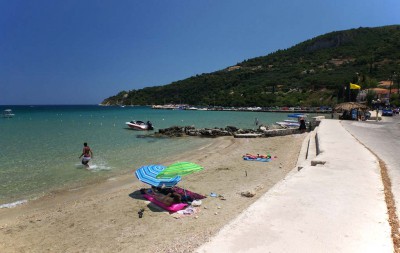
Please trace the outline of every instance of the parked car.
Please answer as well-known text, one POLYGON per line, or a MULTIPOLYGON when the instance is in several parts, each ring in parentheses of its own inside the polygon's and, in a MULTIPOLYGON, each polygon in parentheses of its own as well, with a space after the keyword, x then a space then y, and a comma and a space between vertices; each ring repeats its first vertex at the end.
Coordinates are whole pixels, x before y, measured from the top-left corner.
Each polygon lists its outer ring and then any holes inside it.
POLYGON ((393 111, 394 114, 399 114, 399 108, 394 108, 393 111))
POLYGON ((382 116, 393 116, 393 110, 390 108, 384 108, 382 111, 382 116))

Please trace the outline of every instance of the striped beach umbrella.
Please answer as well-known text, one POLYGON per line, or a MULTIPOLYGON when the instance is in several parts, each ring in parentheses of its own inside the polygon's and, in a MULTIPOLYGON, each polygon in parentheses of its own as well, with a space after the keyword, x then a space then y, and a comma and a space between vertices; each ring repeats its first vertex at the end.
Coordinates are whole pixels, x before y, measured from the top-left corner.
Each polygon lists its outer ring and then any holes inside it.
POLYGON ((169 178, 177 176, 182 176, 190 174, 199 171, 203 170, 204 168, 197 164, 189 162, 178 162, 172 164, 160 172, 159 173, 159 174, 155 177, 159 179, 165 178, 169 178))
POLYGON ((137 169, 135 172, 136 177, 141 181, 152 186, 159 187, 165 186, 166 187, 172 187, 176 185, 181 179, 181 177, 179 176, 174 176, 167 178, 165 178, 159 179, 155 177, 166 168, 162 165, 146 165, 137 169))

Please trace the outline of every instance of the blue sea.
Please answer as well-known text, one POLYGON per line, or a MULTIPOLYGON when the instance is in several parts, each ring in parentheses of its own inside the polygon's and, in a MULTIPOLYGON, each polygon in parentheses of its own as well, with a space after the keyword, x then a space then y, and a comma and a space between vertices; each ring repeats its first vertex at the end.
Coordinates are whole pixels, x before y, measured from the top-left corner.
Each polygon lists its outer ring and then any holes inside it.
MULTIPOLYGON (((254 122, 256 117, 262 124, 269 124, 286 119, 287 113, 219 111, 165 110, 152 109, 148 107, 110 107, 85 105, 83 106, 0 106, 1 111, 8 108, 12 109, 15 115, 13 119, 0 118, 0 208, 13 206, 18 203, 22 203, 41 196, 49 192, 83 185, 96 180, 108 178, 124 173, 133 172, 142 165, 159 163, 167 157, 192 149, 198 148, 210 142, 208 138, 142 138, 152 132, 135 131, 126 127, 125 122, 133 120, 151 121, 156 130, 178 125, 183 126, 193 125, 198 128, 205 127, 225 127, 229 125, 244 128, 255 128, 254 122), (80 163, 79 157, 82 151, 83 142, 87 142, 94 152, 94 157, 90 163, 92 168, 89 172, 80 163)), ((132 181, 137 179, 132 174, 132 181)))

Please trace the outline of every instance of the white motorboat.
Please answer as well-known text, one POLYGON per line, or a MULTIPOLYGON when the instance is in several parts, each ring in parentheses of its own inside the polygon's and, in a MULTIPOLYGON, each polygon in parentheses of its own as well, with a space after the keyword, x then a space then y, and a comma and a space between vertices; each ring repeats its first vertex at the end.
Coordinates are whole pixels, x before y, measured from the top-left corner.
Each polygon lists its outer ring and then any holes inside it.
POLYGON ((276 124, 277 124, 284 127, 299 127, 300 125, 300 123, 296 122, 289 122, 284 121, 280 122, 276 122, 276 124))
POLYGON ((11 118, 15 116, 15 113, 14 115, 11 109, 7 109, 3 111, 2 116, 4 118, 11 118))
POLYGON ((308 116, 306 114, 300 113, 292 113, 294 114, 289 114, 288 117, 291 118, 305 118, 308 116))
POLYGON ((299 123, 299 120, 293 120, 287 119, 289 120, 284 120, 284 122, 293 123, 299 123))
POLYGON ((134 121, 126 122, 126 125, 130 126, 128 127, 135 130, 152 130, 154 129, 152 123, 149 121, 145 122, 141 121, 133 120, 134 121))
POLYGON ((302 113, 295 113, 293 114, 289 114, 288 117, 291 118, 297 118, 295 119, 285 119, 284 121, 276 122, 276 124, 277 124, 284 127, 289 127, 293 128, 300 127, 301 122, 300 121, 308 116, 302 113))

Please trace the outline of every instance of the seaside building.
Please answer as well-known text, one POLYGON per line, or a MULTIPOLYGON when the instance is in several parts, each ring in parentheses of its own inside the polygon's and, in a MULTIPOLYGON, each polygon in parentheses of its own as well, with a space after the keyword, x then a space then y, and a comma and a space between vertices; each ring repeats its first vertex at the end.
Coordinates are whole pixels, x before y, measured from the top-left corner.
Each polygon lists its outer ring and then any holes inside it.
POLYGON ((382 102, 386 104, 389 104, 390 101, 389 101, 392 94, 396 94, 398 93, 398 89, 392 88, 391 89, 387 88, 382 88, 385 87, 385 84, 383 83, 384 84, 377 88, 371 88, 367 90, 366 91, 366 92, 371 91, 375 93, 376 95, 374 99, 376 100, 380 100, 382 102))

